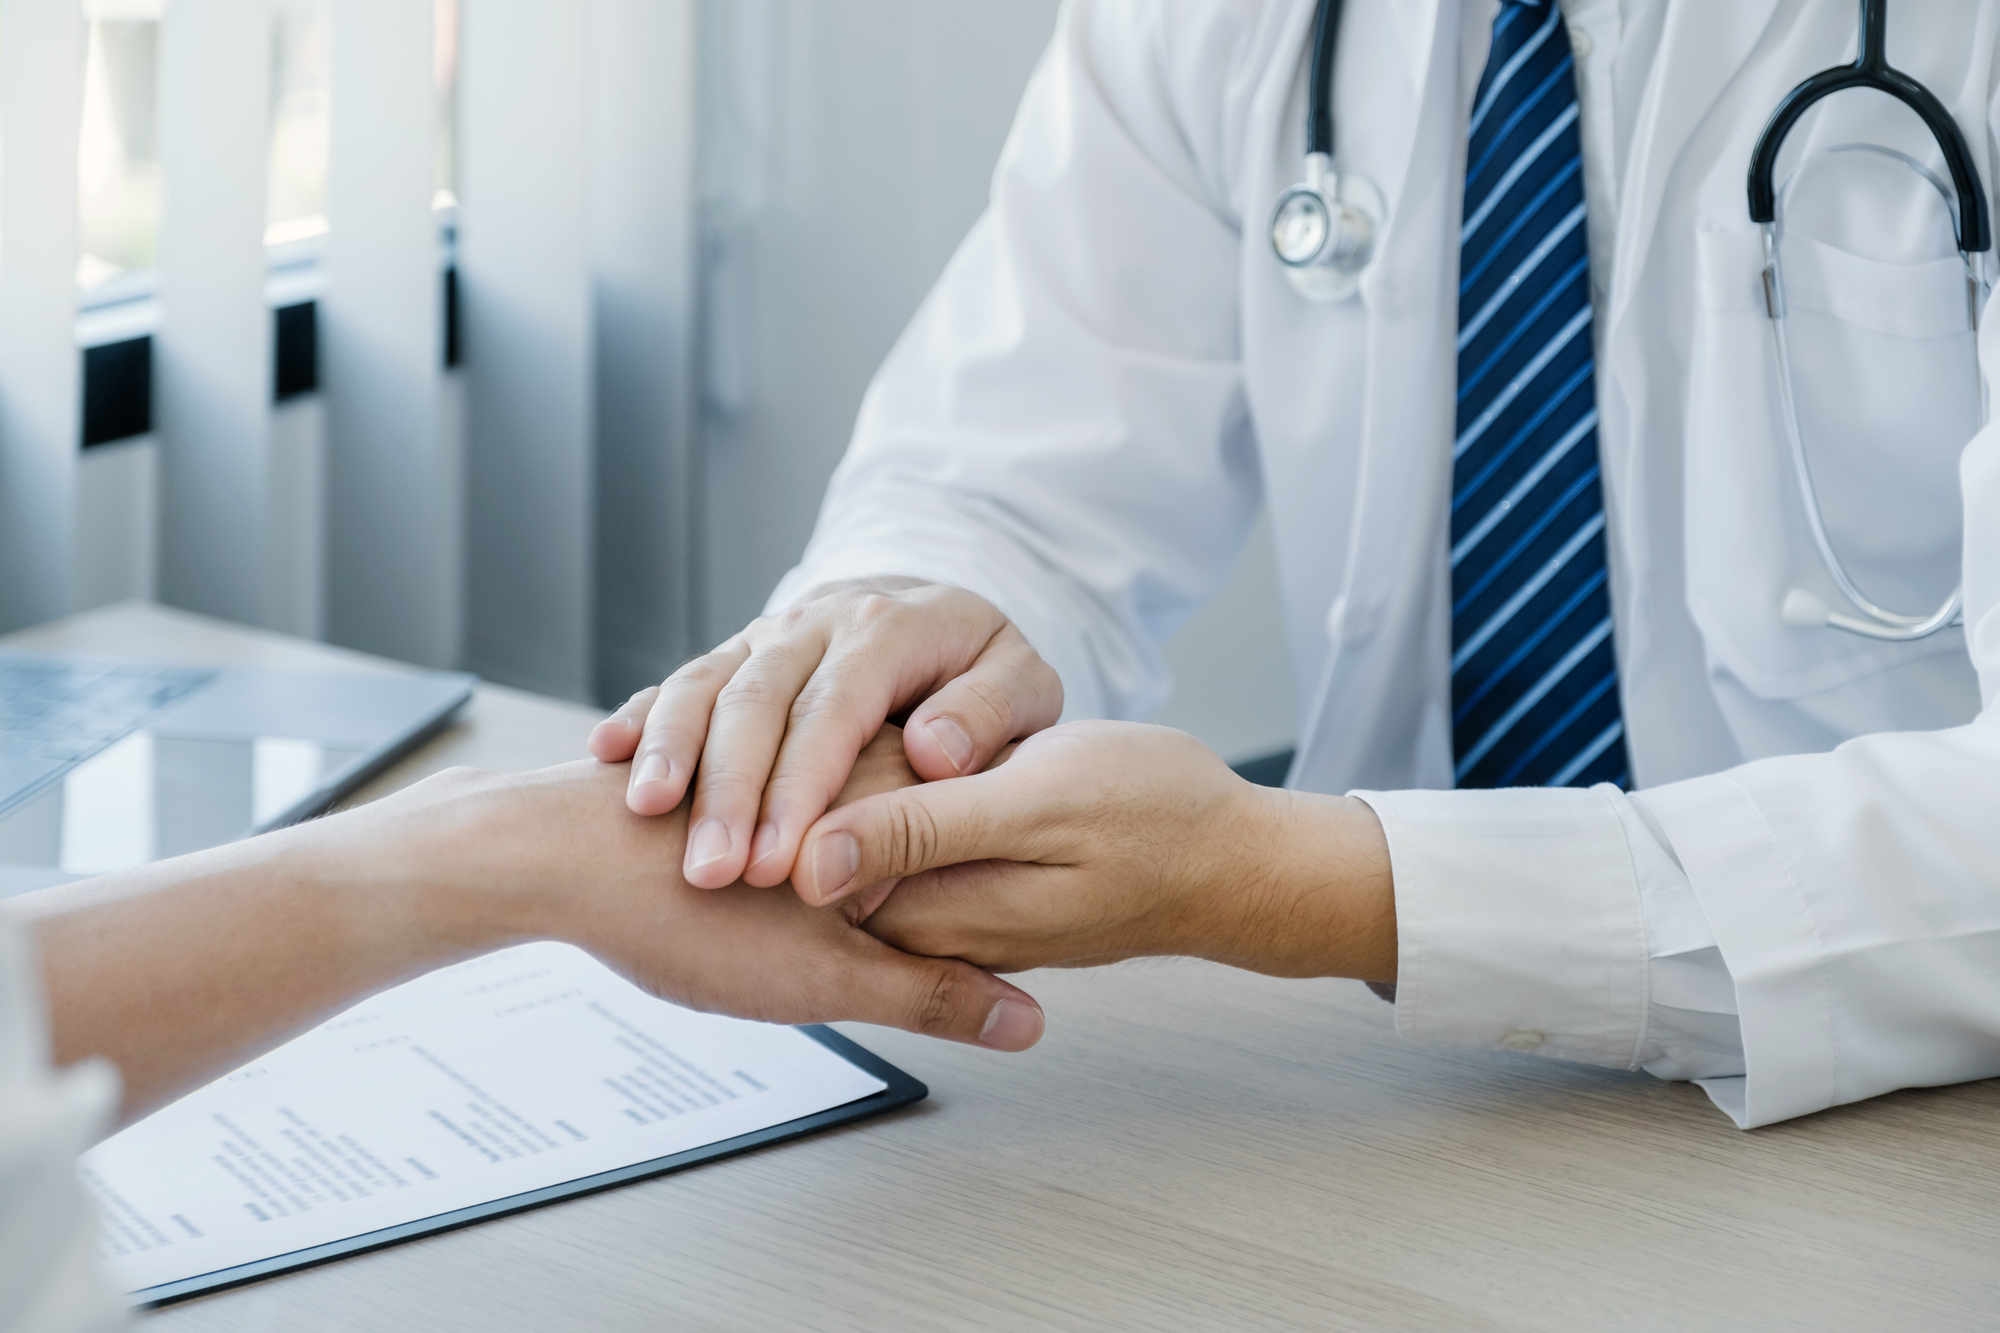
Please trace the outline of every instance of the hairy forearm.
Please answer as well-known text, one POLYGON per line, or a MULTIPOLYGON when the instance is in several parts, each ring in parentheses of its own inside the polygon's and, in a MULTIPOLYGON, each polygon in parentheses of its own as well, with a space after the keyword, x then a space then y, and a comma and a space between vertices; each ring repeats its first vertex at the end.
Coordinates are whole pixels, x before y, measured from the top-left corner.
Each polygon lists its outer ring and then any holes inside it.
POLYGON ((1397 974, 1397 938, 1394 890, 1386 838, 1372 809, 1356 799, 1287 791, 1259 791, 1257 815, 1227 835, 1263 849, 1253 862, 1255 870, 1236 892, 1216 894, 1197 924, 1203 935, 1193 951, 1220 962, 1282 977, 1334 976, 1393 983, 1397 974))

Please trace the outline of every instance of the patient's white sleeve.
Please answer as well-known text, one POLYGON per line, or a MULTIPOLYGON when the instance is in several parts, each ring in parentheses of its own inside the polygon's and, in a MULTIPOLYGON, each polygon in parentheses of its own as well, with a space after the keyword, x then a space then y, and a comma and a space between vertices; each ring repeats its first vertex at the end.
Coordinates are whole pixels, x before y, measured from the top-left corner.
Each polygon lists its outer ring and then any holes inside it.
POLYGON ((76 1176, 76 1159, 102 1129, 118 1096, 118 1078, 109 1065, 93 1060, 58 1073, 50 1070, 37 973, 25 935, 0 911, 0 1328, 10 1333, 103 1333, 126 1326, 122 1307, 96 1269, 97 1217, 76 1176))
POLYGON ((1744 1125, 1744 1056, 1735 989, 1700 901, 1643 799, 1606 785, 1589 790, 1356 792, 1382 820, 1394 868, 1399 936, 1396 1028, 1406 1038, 1507 1050, 1697 1081, 1739 1126, 1744 1125))

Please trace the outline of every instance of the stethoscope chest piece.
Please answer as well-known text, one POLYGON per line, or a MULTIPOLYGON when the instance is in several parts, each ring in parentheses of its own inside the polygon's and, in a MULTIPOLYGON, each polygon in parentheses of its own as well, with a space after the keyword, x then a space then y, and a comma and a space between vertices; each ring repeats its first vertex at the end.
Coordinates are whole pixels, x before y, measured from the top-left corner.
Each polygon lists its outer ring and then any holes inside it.
POLYGON ((1315 153, 1308 156, 1305 180, 1282 193, 1273 211, 1270 230, 1273 249, 1293 287, 1309 299, 1327 302, 1346 300, 1357 293, 1363 275, 1374 256, 1386 206, 1379 191, 1364 175, 1334 171, 1329 155, 1315 153))
POLYGON ((1382 194, 1365 176, 1336 168, 1331 91, 1341 14, 1341 0, 1317 0, 1307 98, 1305 179, 1280 194, 1271 217, 1269 236, 1273 251, 1292 286, 1306 298, 1323 302, 1344 301, 1358 294, 1363 275, 1374 258, 1387 209, 1382 194))

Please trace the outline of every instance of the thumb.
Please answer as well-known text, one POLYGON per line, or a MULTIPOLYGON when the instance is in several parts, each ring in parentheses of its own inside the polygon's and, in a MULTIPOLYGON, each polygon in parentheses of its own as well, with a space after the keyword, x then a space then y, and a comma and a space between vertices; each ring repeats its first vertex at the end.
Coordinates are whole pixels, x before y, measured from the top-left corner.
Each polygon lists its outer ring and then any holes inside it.
POLYGON ((806 832, 792 879, 799 896, 810 905, 822 906, 883 881, 897 879, 931 869, 990 858, 1031 859, 1022 830, 1033 827, 1032 795, 1016 791, 1005 768, 988 773, 922 784, 861 799, 826 814, 806 832))
POLYGON ((980 772, 1008 743, 1055 725, 1063 709, 1063 688, 1059 677, 1015 629, 1008 627, 996 635, 967 670, 938 689, 911 712, 904 729, 904 751, 914 771, 928 782, 980 772))
POLYGON ((1045 1019, 1037 1002, 1018 988, 964 961, 913 956, 869 938, 870 962, 848 976, 853 1019, 1003 1051, 1022 1051, 1034 1045, 1044 1033, 1045 1019))

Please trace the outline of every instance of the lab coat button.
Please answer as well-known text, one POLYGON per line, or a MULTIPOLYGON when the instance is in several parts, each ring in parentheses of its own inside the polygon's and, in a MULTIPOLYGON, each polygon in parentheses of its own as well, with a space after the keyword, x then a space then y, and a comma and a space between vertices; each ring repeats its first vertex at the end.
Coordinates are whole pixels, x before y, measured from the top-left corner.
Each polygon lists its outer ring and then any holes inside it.
POLYGON ((1379 630, 1383 612, 1378 604, 1367 602, 1350 602, 1346 597, 1337 597, 1328 610, 1327 627, 1330 640, 1334 645, 1357 645, 1365 642, 1379 630))
POLYGON ((1385 315, 1396 315, 1404 313, 1408 298, 1408 284, 1378 265, 1363 278, 1362 296, 1365 303, 1377 313, 1385 315))
POLYGON ((1508 1032, 1501 1037, 1499 1043, 1501 1049, 1512 1051, 1528 1051, 1536 1049, 1544 1044, 1545 1039, 1542 1033, 1530 1030, 1516 1029, 1508 1032))
POLYGON ((1580 64, 1588 60, 1593 50, 1593 42, 1587 31, 1572 26, 1569 30, 1574 60, 1580 64))

